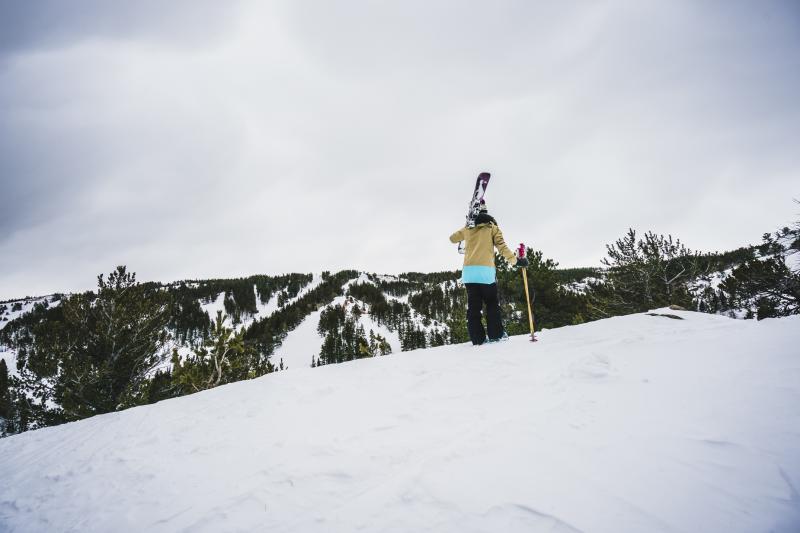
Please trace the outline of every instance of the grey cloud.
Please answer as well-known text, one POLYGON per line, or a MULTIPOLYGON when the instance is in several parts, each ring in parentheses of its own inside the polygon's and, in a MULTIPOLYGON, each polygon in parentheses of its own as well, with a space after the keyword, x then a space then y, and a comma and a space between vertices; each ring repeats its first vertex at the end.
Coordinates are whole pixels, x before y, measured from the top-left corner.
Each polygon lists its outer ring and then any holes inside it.
MULTIPOLYGON (((150 41, 153 45, 201 48, 215 44, 232 26, 239 8, 238 2, 189 1, 159 2, 148 0, 128 3, 85 0, 66 2, 55 0, 36 0, 29 2, 3 1, 0 10, 0 62, 5 55, 5 65, 0 70, 0 177, 3 193, 0 199, 0 242, 7 239, 18 229, 42 223, 49 217, 56 218, 65 210, 79 208, 90 190, 99 182, 113 180, 117 168, 131 164, 135 152, 153 154, 152 147, 142 146, 152 140, 154 131, 170 130, 168 111, 156 118, 159 122, 147 133, 134 116, 116 123, 120 110, 135 104, 136 89, 123 87, 117 93, 109 92, 118 83, 113 80, 127 67, 102 52, 103 47, 110 49, 115 41, 137 42, 150 41), (87 52, 71 56, 60 51, 82 44, 87 52), (91 48, 99 40, 108 43, 91 48), (30 55, 46 51, 47 55, 30 55)), ((178 142, 169 148, 178 158, 182 152, 178 142)), ((173 133, 170 140, 178 140, 187 136, 173 133)))
POLYGON ((1 0, 0 5, 0 54, 18 53, 26 50, 55 48, 95 38, 108 39, 137 39, 154 40, 166 43, 201 46, 217 38, 222 30, 229 26, 237 8, 237 2, 218 2, 211 0, 174 0, 167 2, 155 0, 138 0, 134 2, 109 2, 101 0, 33 0, 29 1, 1 0))
POLYGON ((56 23, 31 25, 37 14, 14 15, 24 28, 1 45, 7 57, 0 71, 0 181, 0 257, 16 259, 0 263, 0 297, 84 287, 98 273, 125 261, 145 280, 347 268, 392 272, 458 268, 460 258, 445 239, 462 221, 467 192, 478 170, 494 172, 487 200, 511 243, 526 240, 566 266, 597 264, 605 246, 631 226, 676 234, 696 249, 730 248, 750 242, 794 214, 798 166, 800 47, 794 3, 729 2, 724 7, 693 2, 607 4, 507 2, 468 5, 461 2, 286 2, 201 5, 198 16, 185 3, 153 4, 33 4, 64 11, 63 5, 94 6, 90 13, 67 13, 56 23))

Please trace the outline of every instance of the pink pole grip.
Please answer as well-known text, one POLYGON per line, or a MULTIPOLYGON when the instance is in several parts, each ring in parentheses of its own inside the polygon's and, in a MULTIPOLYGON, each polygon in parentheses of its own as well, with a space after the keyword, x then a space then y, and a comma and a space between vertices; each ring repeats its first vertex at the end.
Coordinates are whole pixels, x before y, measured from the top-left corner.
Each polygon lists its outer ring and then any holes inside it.
POLYGON ((522 258, 525 257, 526 251, 526 249, 524 243, 520 243, 518 250, 517 249, 518 254, 518 258, 522 258))

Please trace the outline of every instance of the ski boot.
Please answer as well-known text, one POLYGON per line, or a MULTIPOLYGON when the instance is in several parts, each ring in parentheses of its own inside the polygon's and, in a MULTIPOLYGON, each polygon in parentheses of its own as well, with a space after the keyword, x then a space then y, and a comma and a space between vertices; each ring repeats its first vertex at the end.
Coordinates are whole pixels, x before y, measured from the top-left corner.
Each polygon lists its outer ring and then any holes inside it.
POLYGON ((509 338, 507 332, 504 331, 500 338, 494 339, 489 338, 486 342, 489 343, 495 343, 503 341, 507 341, 509 338))

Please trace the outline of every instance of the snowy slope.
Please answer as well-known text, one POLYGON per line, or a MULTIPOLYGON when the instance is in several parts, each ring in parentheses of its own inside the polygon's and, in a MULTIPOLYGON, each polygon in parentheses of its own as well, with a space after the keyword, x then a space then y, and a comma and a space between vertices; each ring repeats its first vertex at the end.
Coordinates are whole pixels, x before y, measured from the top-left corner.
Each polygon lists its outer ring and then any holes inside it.
POLYGON ((225 297, 226 293, 223 291, 216 295, 215 299, 210 299, 206 301, 201 301, 200 305, 203 312, 207 314, 213 322, 216 318, 218 312, 222 312, 224 316, 226 312, 224 305, 225 297))
MULTIPOLYGON (((277 365, 282 361, 285 368, 293 368, 310 367, 313 357, 318 358, 325 339, 317 332, 322 308, 308 315, 300 325, 289 333, 281 345, 276 350, 271 359, 273 363, 277 365)), ((390 345, 393 353, 398 353, 402 350, 398 332, 389 330, 385 325, 381 325, 364 313, 359 320, 359 324, 363 326, 367 334, 371 330, 385 338, 390 345)), ((347 297, 341 296, 335 298, 329 306, 345 304, 347 297)), ((354 299, 355 303, 363 307, 363 302, 354 299)))
POLYGON ((0 329, 2 329, 9 323, 17 318, 30 312, 36 304, 46 304, 50 306, 56 306, 60 304, 60 300, 55 299, 52 295, 43 297, 7 301, 0 304, 0 329), (14 310, 16 306, 18 309, 14 310))
POLYGON ((641 314, 542 332, 536 345, 521 336, 502 344, 479 347, 456 345, 310 369, 298 368, 157 404, 0 439, 0 531, 163 532, 269 531, 274 532, 426 531, 445 532, 798 532, 800 526, 800 317, 748 322, 689 312, 661 311, 685 317, 681 320, 641 314))
MULTIPOLYGON (((276 365, 282 363, 286 369, 310 368, 313 357, 318 357, 323 340, 317 331, 322 309, 310 313, 300 325, 288 334, 286 338, 271 357, 271 361, 276 365)), ((344 297, 334 299, 334 304, 340 305, 344 297)))
MULTIPOLYGON (((320 309, 309 314, 298 327, 291 331, 272 356, 272 362, 277 365, 282 361, 285 368, 298 368, 311 366, 312 357, 318 357, 325 339, 317 332, 321 314, 324 308, 320 309)), ((368 335, 370 330, 384 337, 390 345, 393 353, 398 353, 402 350, 398 332, 389 330, 385 325, 378 324, 368 314, 363 313, 358 321, 368 335)), ((365 273, 360 273, 359 277, 346 282, 341 290, 345 295, 352 284, 363 283, 372 283, 365 273)), ((348 296, 335 297, 326 307, 344 305, 348 300, 348 296)), ((364 302, 350 297, 353 303, 363 309, 367 307, 364 302)), ((352 305, 348 310, 352 311, 352 305)))
MULTIPOLYGON (((268 302, 264 303, 262 302, 255 283, 252 288, 255 294, 256 306, 256 314, 244 314, 239 322, 234 329, 238 331, 245 329, 252 325, 255 321, 265 318, 276 312, 279 308, 278 301, 279 291, 272 295, 268 302)), ((208 315, 212 322, 216 320, 217 312, 222 311, 223 315, 226 315, 225 304, 224 306, 226 292, 222 291, 213 299, 201 302, 201 309, 208 315)), ((312 281, 301 288, 297 295, 288 299, 284 305, 289 305, 295 302, 320 285, 323 280, 321 274, 312 274, 312 281)), ((231 317, 226 316, 226 323, 231 327, 231 317)))
MULTIPOLYGON (((0 305, 0 331, 12 321, 32 311, 36 304, 45 304, 51 307, 56 307, 62 303, 52 295, 42 297, 21 299, 4 302, 0 305)), ((11 375, 18 374, 16 366, 17 356, 17 351, 1 343, 0 344, 0 359, 5 360, 8 370, 11 375)))

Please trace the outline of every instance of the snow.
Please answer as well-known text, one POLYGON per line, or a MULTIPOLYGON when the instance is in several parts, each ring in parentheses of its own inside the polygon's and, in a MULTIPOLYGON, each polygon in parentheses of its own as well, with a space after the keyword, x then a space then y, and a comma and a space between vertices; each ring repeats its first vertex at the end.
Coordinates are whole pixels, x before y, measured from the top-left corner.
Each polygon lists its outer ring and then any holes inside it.
MULTIPOLYGON (((312 281, 306 285, 298 292, 297 296, 287 300, 286 305, 293 303, 321 284, 323 280, 321 274, 313 274, 312 281)), ((259 308, 259 312, 265 317, 270 315, 279 309, 277 301, 278 299, 278 293, 276 292, 271 298, 267 305, 263 309, 259 308)))
MULTIPOLYGON (((278 291, 272 294, 268 302, 264 303, 262 302, 256 286, 254 283, 253 288, 256 300, 256 314, 245 314, 241 316, 241 320, 234 329, 238 332, 249 327, 256 321, 267 317, 281 308, 278 305, 278 297, 281 291, 278 291)), ((295 297, 288 299, 285 306, 295 302, 304 295, 318 286, 322 281, 321 275, 315 274, 312 277, 312 281, 304 286, 295 297)), ((211 316, 213 321, 216 317, 216 310, 211 316)), ((226 323, 230 326, 230 319, 226 317, 226 323)), ((223 298, 225 293, 222 293, 223 298)))
MULTIPOLYGON (((285 368, 302 368, 311 366, 312 357, 318 357, 324 340, 317 330, 322 310, 331 305, 341 305, 346 301, 346 296, 338 296, 331 303, 309 314, 300 325, 290 332, 272 356, 272 362, 277 365, 282 361, 285 368)), ((343 293, 347 294, 347 289, 354 283, 362 281, 363 273, 357 279, 347 281, 343 286, 343 293)), ((322 281, 320 276, 314 275, 311 285, 315 287, 322 281)), ((305 293, 301 291, 298 298, 305 293)))
POLYGON ((201 302, 201 307, 204 312, 207 313, 212 321, 216 320, 217 314, 220 310, 225 316, 226 312, 224 305, 225 293, 224 291, 218 294, 214 300, 205 300, 201 302))
MULTIPOLYGON (((255 283, 253 286, 256 302, 256 313, 252 315, 248 314, 241 315, 241 320, 234 329, 240 331, 247 328, 257 320, 268 317, 279 309, 278 302, 278 296, 281 291, 278 291, 272 294, 268 302, 262 303, 255 283)), ((206 302, 201 303, 201 308, 208 314, 212 321, 216 320, 217 311, 221 311, 225 314, 224 300, 226 293, 223 291, 217 295, 214 301, 206 302)), ((307 284, 299 291, 297 296, 289 299, 285 305, 293 303, 310 291, 317 287, 322 281, 321 275, 314 274, 311 282, 307 284)), ((226 324, 231 327, 231 318, 226 316, 226 324)))
POLYGON ((18 375, 18 372, 16 364, 17 362, 17 351, 3 344, 0 344, 0 360, 5 360, 7 368, 9 375, 18 375))
POLYGON ((454 345, 309 369, 301 367, 185 397, 0 440, 0 530, 19 532, 212 532, 220 531, 325 532, 375 531, 490 532, 800 532, 800 317, 738 322, 721 316, 662 309, 654 312, 680 316, 683 320, 638 314, 541 332, 535 345, 522 336, 490 346, 454 345))
MULTIPOLYGON (((323 339, 318 333, 317 329, 323 307, 308 315, 301 324, 289 333, 284 341, 275 351, 271 360, 276 366, 282 360, 285 368, 292 369, 310 367, 313 357, 318 358, 323 339)), ((344 301, 344 297, 336 297, 332 304, 340 305, 344 301)))
MULTIPOLYGON (((398 332, 390 330, 387 326, 380 324, 374 320, 367 314, 362 314, 358 322, 363 326, 368 339, 370 330, 371 330, 376 334, 384 337, 389 344, 393 353, 397 353, 401 352, 401 344, 398 332)), ((355 302, 363 308, 363 303, 359 301, 355 302)))
POLYGON ((389 302, 395 301, 400 303, 409 304, 409 299, 412 293, 408 293, 402 296, 396 296, 389 294, 385 294, 386 297, 389 302))
POLYGON ((266 302, 262 302, 261 297, 256 286, 255 283, 253 287, 256 301, 257 314, 265 317, 269 315, 277 309, 277 300, 279 291, 271 295, 269 300, 266 302))
POLYGON ((693 282, 690 288, 691 291, 696 297, 702 294, 706 288, 710 287, 714 291, 718 290, 723 281, 732 275, 733 268, 729 268, 722 271, 718 271, 710 273, 699 278, 693 282))
POLYGON ((792 253, 787 254, 785 258, 786 265, 792 272, 796 273, 800 273, 800 251, 792 251, 792 253))
POLYGON ((44 296, 46 297, 33 298, 29 298, 4 302, 0 304, 0 306, 6 306, 7 310, 3 313, 0 313, 0 330, 1 330, 12 321, 30 312, 37 303, 48 303, 50 307, 54 307, 60 304, 60 300, 53 300, 53 296, 44 296), (11 310, 17 304, 21 305, 21 309, 16 311, 11 310))
POLYGON ((570 282, 570 283, 562 285, 566 290, 576 294, 585 294, 589 288, 591 284, 599 284, 604 282, 601 278, 591 277, 586 277, 579 281, 570 282))

